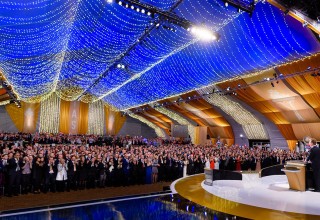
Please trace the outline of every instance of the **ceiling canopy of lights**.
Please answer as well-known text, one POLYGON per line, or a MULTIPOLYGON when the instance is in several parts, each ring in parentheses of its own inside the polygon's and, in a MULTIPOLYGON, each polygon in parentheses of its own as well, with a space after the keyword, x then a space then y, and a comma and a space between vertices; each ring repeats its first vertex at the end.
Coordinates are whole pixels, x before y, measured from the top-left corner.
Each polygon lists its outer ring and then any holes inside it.
MULTIPOLYGON (((71 101, 76 100, 91 102, 102 100, 108 104, 122 110, 152 102, 196 89, 220 81, 246 74, 255 72, 309 56, 320 51, 319 43, 311 31, 292 18, 268 3, 256 2, 253 13, 248 13, 231 6, 226 7, 226 1, 218 0, 145 0, 141 1, 81 0, 9 0, 0 2, 0 71, 13 88, 19 99, 29 102, 38 102, 47 98, 52 92, 56 92, 62 99, 71 101)), ((253 4, 248 1, 243 3, 253 4)))

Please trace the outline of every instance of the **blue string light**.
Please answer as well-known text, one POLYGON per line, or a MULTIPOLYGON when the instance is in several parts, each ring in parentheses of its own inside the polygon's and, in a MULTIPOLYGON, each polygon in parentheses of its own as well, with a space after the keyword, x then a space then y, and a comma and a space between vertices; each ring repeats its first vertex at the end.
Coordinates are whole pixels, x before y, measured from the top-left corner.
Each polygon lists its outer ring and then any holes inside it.
MULTIPOLYGON (((309 30, 276 8, 268 4, 257 4, 251 18, 246 12, 239 13, 235 7, 225 7, 223 0, 184 0, 174 11, 178 16, 198 24, 203 24, 214 32, 218 31, 221 37, 220 42, 204 43, 196 39, 187 30, 156 15, 152 17, 140 9, 133 10, 115 2, 109 3, 105 0, 11 0, 0 3, 0 70, 13 87, 20 99, 28 101, 39 101, 46 98, 50 93, 55 92, 64 100, 76 100, 85 93, 93 96, 95 101, 100 99, 122 110, 186 92, 218 81, 267 68, 311 55, 319 51, 319 45, 309 30), (131 45, 135 45, 129 52, 128 49, 131 45), (102 78, 95 83, 98 77, 102 78)), ((167 11, 176 4, 178 0, 146 0, 142 2, 167 11)))

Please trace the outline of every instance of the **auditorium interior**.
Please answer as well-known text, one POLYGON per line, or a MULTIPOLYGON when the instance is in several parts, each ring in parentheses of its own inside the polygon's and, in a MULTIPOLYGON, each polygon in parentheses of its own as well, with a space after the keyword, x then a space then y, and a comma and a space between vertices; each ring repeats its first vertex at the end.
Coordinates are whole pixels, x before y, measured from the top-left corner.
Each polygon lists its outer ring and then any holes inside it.
POLYGON ((0 219, 240 219, 320 219, 320 195, 315 158, 309 156, 320 143, 320 1, 315 0, 65 0, 7 0, 0 3, 0 219))

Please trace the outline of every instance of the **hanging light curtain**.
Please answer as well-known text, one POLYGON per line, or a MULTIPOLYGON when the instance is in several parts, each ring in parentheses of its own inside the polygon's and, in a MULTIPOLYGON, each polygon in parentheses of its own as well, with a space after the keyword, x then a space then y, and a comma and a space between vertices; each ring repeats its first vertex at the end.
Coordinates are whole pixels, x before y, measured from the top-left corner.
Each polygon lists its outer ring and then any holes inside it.
POLYGON ((104 124, 105 120, 104 107, 103 102, 100 100, 89 104, 89 115, 88 130, 88 134, 93 134, 102 135, 104 132, 104 124))
POLYGON ((39 132, 58 133, 59 131, 60 108, 60 99, 54 92, 49 98, 42 102, 41 103, 41 108, 40 121, 39 132))

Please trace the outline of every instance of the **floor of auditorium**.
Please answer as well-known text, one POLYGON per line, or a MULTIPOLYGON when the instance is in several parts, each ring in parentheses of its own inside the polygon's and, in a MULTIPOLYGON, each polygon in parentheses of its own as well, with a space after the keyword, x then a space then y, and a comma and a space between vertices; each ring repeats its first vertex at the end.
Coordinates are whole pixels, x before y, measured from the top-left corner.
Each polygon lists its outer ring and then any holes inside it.
MULTIPOLYGON (((274 203, 273 206, 281 206, 284 201, 278 197, 282 195, 273 196, 273 200, 268 198, 271 196, 263 193, 270 193, 270 191, 266 190, 258 195, 263 197, 257 197, 256 193, 249 192, 245 192, 241 190, 242 186, 241 184, 232 186, 240 193, 232 194, 234 190, 226 189, 225 186, 218 189, 218 196, 208 190, 203 187, 204 174, 200 174, 180 179, 171 184, 171 190, 178 193, 183 197, 202 206, 221 212, 250 219, 268 219, 277 220, 308 219, 320 219, 319 215, 305 214, 286 211, 280 211, 275 209, 259 207, 258 202, 266 196, 268 201, 274 203), (237 198, 240 202, 241 197, 254 200, 258 198, 257 202, 252 205, 248 205, 244 203, 236 202, 238 200, 231 200, 223 198, 223 195, 229 195, 229 198, 237 198), (276 197, 276 201, 274 201, 276 197)), ((286 193, 291 193, 297 195, 292 197, 292 195, 283 199, 296 200, 298 201, 287 202, 287 205, 291 205, 293 202, 297 203, 301 202, 301 205, 308 205, 320 207, 318 198, 315 202, 314 196, 318 197, 319 193, 309 192, 299 192, 293 191, 286 193), (299 195, 306 193, 312 195, 309 199, 299 200, 300 199, 299 195)), ((262 190, 261 187, 254 186, 251 190, 262 190)), ((237 181, 228 180, 229 183, 236 183, 237 181)), ((206 188, 218 187, 220 186, 215 184, 216 185, 206 188)), ((251 187, 243 187, 245 189, 251 187)))
POLYGON ((139 185, 123 187, 107 187, 102 189, 100 188, 85 190, 72 191, 68 192, 58 193, 35 194, 21 195, 13 197, 0 197, 0 211, 14 210, 19 209, 23 209, 33 207, 40 207, 72 203, 83 201, 88 201, 92 200, 105 199, 125 196, 145 194, 159 192, 163 191, 164 187, 170 186, 171 182, 158 182, 160 183, 145 185, 139 185))

